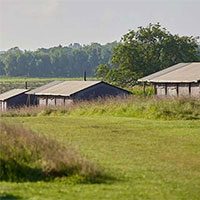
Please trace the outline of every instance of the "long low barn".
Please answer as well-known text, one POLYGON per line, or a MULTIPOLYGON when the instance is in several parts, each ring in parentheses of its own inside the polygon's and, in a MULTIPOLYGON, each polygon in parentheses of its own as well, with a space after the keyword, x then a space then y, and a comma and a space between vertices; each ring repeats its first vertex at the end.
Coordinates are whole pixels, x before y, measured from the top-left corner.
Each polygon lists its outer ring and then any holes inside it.
POLYGON ((9 91, 8 91, 2 94, 0 94, 0 111, 4 111, 8 108, 18 107, 21 106, 26 105, 27 101, 27 94, 24 94, 29 90, 25 89, 14 89, 9 91))
POLYGON ((188 96, 200 98, 200 62, 194 62, 192 63, 180 63, 171 67, 167 68, 163 70, 150 75, 142 78, 137 81, 145 83, 146 82, 147 82, 155 84, 154 85, 154 90, 156 95, 161 96, 167 95, 168 96, 188 96))
POLYGON ((88 100, 97 98, 102 97, 106 97, 125 96, 130 94, 132 93, 128 91, 109 84, 102 81, 54 81, 54 82, 30 91, 26 93, 28 95, 29 103, 32 104, 37 104, 42 106, 45 105, 65 105, 70 103, 74 101, 75 100, 88 100))

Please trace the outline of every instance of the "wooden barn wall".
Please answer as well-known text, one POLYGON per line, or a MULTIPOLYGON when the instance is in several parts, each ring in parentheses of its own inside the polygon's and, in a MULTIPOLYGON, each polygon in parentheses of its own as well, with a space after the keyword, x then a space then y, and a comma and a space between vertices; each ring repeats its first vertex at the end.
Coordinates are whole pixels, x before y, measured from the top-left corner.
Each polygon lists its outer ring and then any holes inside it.
POLYGON ((38 97, 38 102, 39 106, 56 106, 67 105, 73 102, 73 100, 68 98, 61 97, 51 96, 41 96, 43 97, 38 97))
POLYGON ((104 83, 101 83, 96 85, 79 92, 73 95, 72 98, 77 99, 81 99, 86 100, 98 98, 103 97, 107 97, 111 96, 113 97, 121 95, 122 96, 128 95, 129 93, 125 91, 104 83))
POLYGON ((20 94, 20 95, 15 96, 11 98, 6 101, 7 103, 7 108, 11 108, 23 106, 27 105, 27 99, 28 95, 24 94, 20 94))
POLYGON ((191 97, 200 97, 200 83, 196 84, 197 83, 192 83, 191 86, 191 97))
POLYGON ((171 85, 167 85, 166 90, 167 90, 167 94, 170 96, 176 97, 178 95, 177 88, 177 84, 169 84, 171 85))
POLYGON ((47 104, 47 98, 43 97, 38 97, 38 102, 40 106, 46 106, 47 104))
POLYGON ((56 98, 54 97, 50 97, 49 99, 48 97, 47 104, 49 106, 55 106, 56 104, 56 98))
POLYGON ((189 90, 190 85, 188 84, 180 83, 178 87, 179 87, 179 96, 182 97, 183 96, 184 97, 188 97, 190 94, 190 88, 189 90))
POLYGON ((159 96, 166 96, 164 95, 175 97, 179 96, 182 97, 190 97, 188 96, 195 97, 200 97, 200 83, 166 83, 157 83, 155 86, 156 90, 155 93, 159 96))
POLYGON ((0 102, 0 111, 5 111, 7 108, 7 102, 1 101, 0 102))
POLYGON ((155 86, 156 90, 156 94, 159 96, 161 96, 165 95, 166 91, 165 90, 165 84, 156 84, 156 88, 155 86))

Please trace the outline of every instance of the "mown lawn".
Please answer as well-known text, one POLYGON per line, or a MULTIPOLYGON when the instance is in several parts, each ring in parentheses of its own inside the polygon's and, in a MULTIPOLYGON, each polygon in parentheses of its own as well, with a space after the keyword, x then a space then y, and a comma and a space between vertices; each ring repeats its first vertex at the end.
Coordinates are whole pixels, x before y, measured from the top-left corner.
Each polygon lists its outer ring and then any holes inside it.
POLYGON ((69 145, 91 160, 109 171, 116 179, 107 183, 97 184, 76 184, 64 178, 50 182, 38 182, 14 183, 0 182, 0 199, 18 199, 67 199, 71 200, 76 199, 81 199, 102 200, 107 199, 120 200, 131 199, 142 200, 146 199, 159 200, 165 199, 172 200, 195 200, 200 199, 200 121, 164 121, 148 120, 119 117, 109 117, 101 116, 97 117, 75 116, 50 116, 46 117, 7 118, 10 120, 23 122, 40 134, 44 134, 59 141, 64 144, 69 145))

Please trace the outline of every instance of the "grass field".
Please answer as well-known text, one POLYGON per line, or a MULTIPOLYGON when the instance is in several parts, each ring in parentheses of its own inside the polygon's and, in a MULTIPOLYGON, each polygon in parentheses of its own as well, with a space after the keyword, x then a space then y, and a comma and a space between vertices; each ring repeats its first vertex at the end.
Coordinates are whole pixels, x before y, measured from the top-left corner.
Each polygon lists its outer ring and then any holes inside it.
POLYGON ((100 200, 104 199, 123 200, 127 199, 156 200, 196 200, 200 199, 200 120, 184 120, 170 121, 137 119, 124 117, 102 116, 82 116, 76 115, 72 116, 46 116, 7 118, 8 120, 16 122, 17 121, 29 126, 36 132, 54 139, 65 145, 69 145, 86 157, 107 170, 115 179, 106 183, 96 184, 79 184, 71 182, 66 178, 58 179, 54 181, 46 182, 41 181, 37 182, 26 182, 22 183, 8 182, 0 182, 0 199, 35 199, 67 199, 71 200, 76 199, 100 200))

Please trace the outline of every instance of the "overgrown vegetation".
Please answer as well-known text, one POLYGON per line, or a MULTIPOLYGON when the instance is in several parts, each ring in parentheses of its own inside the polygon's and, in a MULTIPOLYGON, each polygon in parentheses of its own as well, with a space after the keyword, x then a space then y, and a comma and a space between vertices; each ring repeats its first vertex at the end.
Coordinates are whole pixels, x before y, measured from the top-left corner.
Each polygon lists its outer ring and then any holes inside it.
POLYGON ((81 157, 80 155, 69 147, 61 146, 57 141, 49 139, 43 136, 36 134, 22 125, 11 124, 4 121, 0 121, 0 140, 1 138, 0 147, 0 180, 20 182, 27 181, 49 180, 53 179, 57 177, 73 177, 73 181, 88 182, 99 182, 103 181, 106 176, 99 168, 86 159, 81 157))
POLYGON ((195 120, 200 119, 200 100, 196 99, 186 98, 158 98, 154 97, 148 98, 142 98, 130 97, 125 99, 123 98, 116 98, 100 99, 92 101, 77 102, 69 106, 51 107, 26 107, 18 109, 11 109, 7 111, 0 114, 0 116, 14 117, 21 116, 47 116, 60 115, 91 116, 95 115, 102 116, 107 116, 130 117, 137 118, 154 119, 161 120, 159 119, 170 120, 188 120, 192 119, 195 120))

